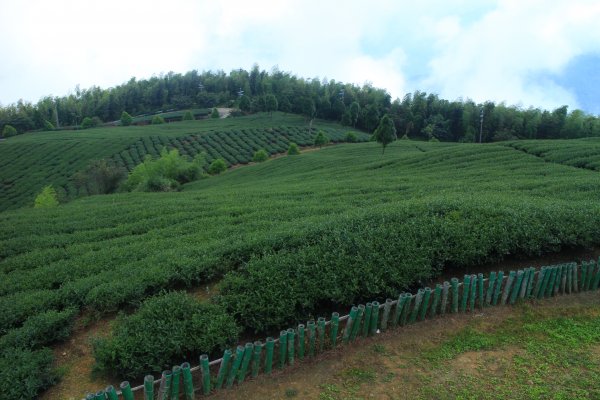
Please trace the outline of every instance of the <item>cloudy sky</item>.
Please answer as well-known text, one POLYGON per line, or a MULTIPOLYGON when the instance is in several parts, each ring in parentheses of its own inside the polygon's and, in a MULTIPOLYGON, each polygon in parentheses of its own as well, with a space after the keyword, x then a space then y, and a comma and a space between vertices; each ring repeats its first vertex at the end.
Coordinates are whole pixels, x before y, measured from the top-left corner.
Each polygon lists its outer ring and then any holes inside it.
POLYGON ((438 93, 443 98, 505 101, 510 104, 551 108, 565 104, 600 115, 600 0, 516 0, 348 1, 306 0, 292 1, 118 0, 51 0, 0 0, 0 104, 7 105, 21 99, 34 102, 44 95, 66 95, 79 84, 83 89, 93 85, 108 87, 123 83, 132 77, 147 78, 158 73, 251 68, 254 63, 269 71, 273 66, 306 78, 318 77, 362 84, 366 82, 387 89, 394 98, 416 90, 438 93))

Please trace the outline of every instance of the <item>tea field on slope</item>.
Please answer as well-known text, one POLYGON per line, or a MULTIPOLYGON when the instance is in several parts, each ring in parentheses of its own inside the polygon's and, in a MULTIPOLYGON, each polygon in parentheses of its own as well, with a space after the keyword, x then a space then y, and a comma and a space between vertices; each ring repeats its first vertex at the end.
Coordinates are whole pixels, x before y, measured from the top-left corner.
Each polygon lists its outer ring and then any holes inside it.
POLYGON ((34 352, 56 339, 35 331, 35 322, 44 317, 65 321, 84 308, 100 314, 129 307, 131 311, 144 299, 164 289, 194 287, 221 280, 218 302, 242 329, 264 333, 309 317, 323 307, 344 306, 363 300, 384 298, 453 266, 473 265, 511 255, 534 255, 567 247, 590 246, 600 242, 600 189, 597 172, 553 163, 504 145, 447 144, 400 141, 391 145, 384 156, 376 143, 345 144, 296 156, 289 156, 231 171, 223 175, 189 184, 180 193, 133 193, 86 197, 52 209, 24 209, 0 213, 0 271, 4 284, 0 289, 0 336, 15 337, 26 331, 36 338, 34 352))
POLYGON ((224 158, 228 164, 247 164, 256 150, 264 148, 271 154, 284 152, 291 141, 303 146, 313 145, 314 132, 322 129, 334 142, 343 141, 348 130, 356 133, 358 141, 365 141, 370 137, 363 133, 331 123, 315 121, 312 135, 308 133, 306 122, 301 116, 275 113, 272 118, 265 114, 259 114, 246 117, 189 121, 157 125, 101 128, 76 131, 39 132, 22 135, 0 142, 0 211, 32 205, 36 194, 46 185, 52 184, 66 200, 87 194, 86 187, 75 187, 72 175, 86 167, 91 160, 112 159, 114 163, 130 171, 148 154, 156 156, 162 147, 177 148, 181 154, 193 156, 199 152, 206 152, 208 163, 217 158, 224 158))

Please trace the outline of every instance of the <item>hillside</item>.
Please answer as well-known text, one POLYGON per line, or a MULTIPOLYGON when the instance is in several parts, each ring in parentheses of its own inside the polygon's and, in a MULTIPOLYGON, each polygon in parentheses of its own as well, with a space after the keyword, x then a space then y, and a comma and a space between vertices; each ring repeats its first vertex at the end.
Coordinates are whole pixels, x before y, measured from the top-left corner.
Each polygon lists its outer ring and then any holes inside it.
MULTIPOLYGON (((600 189, 597 172, 551 162, 503 144, 476 145, 399 141, 391 145, 383 157, 377 143, 343 144, 230 171, 224 175, 188 184, 180 193, 133 193, 86 197, 53 209, 24 209, 0 213, 0 271, 4 284, 0 289, 0 336, 16 335, 38 316, 71 308, 102 314, 125 308, 135 309, 140 301, 164 289, 193 288, 220 281, 219 305, 247 332, 267 333, 317 314, 319 309, 352 304, 367 299, 382 299, 455 267, 474 265, 512 255, 534 255, 572 247, 597 245, 600 241, 600 189)), ((191 134, 173 123, 173 138, 191 134)), ((128 139, 135 144, 143 127, 128 139)))

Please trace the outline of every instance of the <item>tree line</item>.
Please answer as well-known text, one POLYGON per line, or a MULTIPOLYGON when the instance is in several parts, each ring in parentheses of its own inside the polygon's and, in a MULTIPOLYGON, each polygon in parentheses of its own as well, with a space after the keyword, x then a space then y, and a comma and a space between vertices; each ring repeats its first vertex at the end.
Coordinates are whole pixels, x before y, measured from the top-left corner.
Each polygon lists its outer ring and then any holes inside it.
POLYGON ((491 102, 477 103, 469 99, 446 100, 419 90, 394 101, 386 90, 367 84, 361 86, 325 79, 305 79, 275 68, 268 72, 255 65, 251 70, 237 69, 227 74, 223 71, 191 71, 181 74, 171 72, 140 80, 132 78, 127 82, 112 88, 104 89, 95 86, 88 89, 75 88, 74 93, 60 97, 47 96, 34 103, 22 101, 0 108, 0 130, 7 136, 34 130, 49 130, 66 127, 79 127, 119 120, 124 111, 132 115, 149 114, 172 109, 211 108, 216 106, 237 107, 246 113, 280 111, 305 115, 308 121, 318 118, 335 121, 370 132, 375 130, 383 116, 387 114, 392 120, 398 135, 414 139, 473 142, 486 142, 511 139, 570 138, 600 136, 600 118, 578 110, 569 111, 566 105, 550 111, 532 107, 526 108, 491 102))

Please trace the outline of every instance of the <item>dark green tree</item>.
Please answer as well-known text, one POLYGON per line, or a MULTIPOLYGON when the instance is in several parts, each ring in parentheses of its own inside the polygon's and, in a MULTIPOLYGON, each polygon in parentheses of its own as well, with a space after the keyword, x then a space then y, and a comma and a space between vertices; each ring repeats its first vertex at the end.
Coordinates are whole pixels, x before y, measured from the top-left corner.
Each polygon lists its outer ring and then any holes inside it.
POLYGON ((373 135, 374 135, 376 141, 382 145, 382 155, 384 154, 386 146, 388 145, 397 139, 396 131, 395 126, 391 118, 386 114, 381 120, 373 135))
POLYGON ((349 112, 350 116, 350 120, 353 127, 356 127, 360 112, 360 107, 359 103, 355 101, 350 104, 349 112))
POLYGON ((133 120, 132 116, 128 113, 125 111, 123 111, 120 118, 122 127, 123 126, 128 126, 132 124, 133 120))
POLYGON ((14 136, 18 134, 17 129, 10 125, 5 125, 2 132, 2 136, 6 138, 7 137, 9 137, 14 136))
POLYGON ((252 161, 255 162, 263 162, 267 160, 269 156, 269 155, 266 150, 262 149, 259 149, 254 153, 252 161))
POLYGON ((213 160, 208 169, 208 173, 212 175, 218 175, 227 170, 227 165, 224 159, 220 158, 213 160))
POLYGON ((217 119, 221 116, 220 115, 218 111, 217 108, 214 108, 212 109, 211 118, 216 119, 217 119))
POLYGON ((151 123, 151 124, 155 125, 160 124, 164 124, 165 122, 165 121, 163 117, 159 115, 156 115, 152 118, 151 123))
POLYGON ((278 103, 277 98, 272 94, 270 94, 265 97, 265 106, 267 113, 268 111, 270 115, 272 118, 272 115, 273 111, 277 111, 278 107, 278 103))
POLYGON ((251 103, 249 99, 246 95, 245 95, 240 98, 239 107, 241 111, 245 112, 249 112, 251 109, 251 103))
POLYGON ((315 145, 319 147, 320 148, 322 148, 322 146, 328 143, 329 143, 330 140, 328 136, 322 131, 317 131, 319 132, 315 135, 314 140, 315 145))
POLYGON ((298 155, 301 153, 297 144, 292 142, 289 146, 288 149, 287 154, 290 155, 298 155))
POLYGON ((184 121, 188 121, 195 120, 193 113, 189 110, 187 110, 183 115, 182 120, 184 121))
POLYGON ((81 127, 83 129, 88 129, 93 127, 94 125, 91 117, 86 117, 82 120, 81 127))

